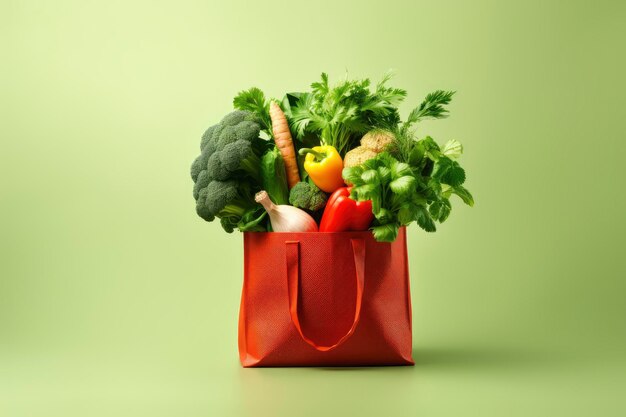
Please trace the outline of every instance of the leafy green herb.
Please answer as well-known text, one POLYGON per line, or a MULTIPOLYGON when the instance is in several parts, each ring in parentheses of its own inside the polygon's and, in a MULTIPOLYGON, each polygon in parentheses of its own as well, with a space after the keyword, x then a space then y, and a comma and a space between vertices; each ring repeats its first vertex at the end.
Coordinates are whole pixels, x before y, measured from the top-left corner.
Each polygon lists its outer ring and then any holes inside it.
POLYGON ((397 108, 407 95, 405 90, 387 87, 386 83, 390 80, 391 74, 385 75, 372 91, 369 79, 351 81, 346 79, 334 87, 330 86, 327 73, 323 73, 320 81, 311 84, 312 93, 305 93, 293 94, 287 100, 289 107, 287 115, 296 138, 301 139, 309 133, 318 135, 322 144, 334 146, 342 156, 352 148, 364 133, 375 128, 395 129, 400 120, 397 108))
POLYGON ((451 140, 446 143, 442 149, 442 153, 447 156, 453 159, 456 159, 460 157, 463 152, 463 148, 461 144, 461 143, 456 140, 451 140))
POLYGON ((417 180, 409 165, 398 161, 388 153, 384 152, 358 166, 345 168, 343 172, 344 179, 353 185, 350 197, 358 201, 371 200, 375 219, 372 227, 372 231, 376 240, 389 242, 396 239, 399 227, 416 220, 418 213, 425 213, 426 216, 430 217, 423 202, 416 194, 416 186, 417 180))
MULTIPOLYGON (((469 191, 462 186, 465 180, 465 172, 458 162, 444 153, 432 138, 428 137, 415 142, 408 163, 399 161, 389 153, 384 152, 360 165, 343 169, 343 176, 347 183, 353 184, 350 197, 358 201, 371 200, 375 219, 371 229, 377 241, 394 241, 400 227, 415 222, 426 232, 436 232, 436 222, 442 223, 449 217, 452 207, 449 199, 452 194, 456 194, 468 205, 473 205, 473 199, 469 191)), ((452 153, 456 156, 460 147, 453 144, 447 148, 456 150, 452 153)))
POLYGON ((266 98, 262 90, 256 87, 251 88, 240 92, 233 100, 233 105, 235 109, 249 111, 258 117, 261 129, 269 138, 273 137, 271 121, 269 113, 269 102, 266 98))
POLYGON ((449 91, 438 90, 427 95, 419 106, 412 110, 403 126, 407 128, 413 124, 428 118, 443 118, 447 117, 449 112, 444 106, 449 104, 455 92, 449 91))
MULTIPOLYGON (((391 153, 401 161, 409 162, 417 142, 413 128, 415 124, 425 119, 434 118, 444 118, 448 116, 449 112, 444 106, 449 104, 455 92, 438 90, 427 95, 420 105, 411 111, 406 121, 398 125, 394 130, 395 141, 390 148, 391 153)), ((457 141, 451 141, 445 145, 443 153, 453 158, 457 158, 462 152, 462 148, 457 141)), ((431 148, 435 148, 439 151, 438 145, 434 146, 428 144, 431 148)))

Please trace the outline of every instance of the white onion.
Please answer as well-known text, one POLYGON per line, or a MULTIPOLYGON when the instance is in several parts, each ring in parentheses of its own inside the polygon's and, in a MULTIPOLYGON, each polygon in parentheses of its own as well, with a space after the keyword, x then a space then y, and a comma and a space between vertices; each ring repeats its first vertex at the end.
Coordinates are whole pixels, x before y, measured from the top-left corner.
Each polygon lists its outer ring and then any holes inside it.
POLYGON ((298 208, 288 205, 274 205, 266 191, 260 191, 255 196, 255 201, 263 205, 269 216, 273 231, 278 232, 317 232, 318 228, 317 224, 313 218, 306 212, 298 208))

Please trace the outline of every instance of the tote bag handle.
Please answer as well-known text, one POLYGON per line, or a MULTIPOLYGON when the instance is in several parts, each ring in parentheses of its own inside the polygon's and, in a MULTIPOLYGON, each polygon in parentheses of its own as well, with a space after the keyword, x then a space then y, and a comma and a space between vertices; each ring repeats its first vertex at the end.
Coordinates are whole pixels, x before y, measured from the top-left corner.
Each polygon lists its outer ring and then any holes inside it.
POLYGON ((348 332, 344 335, 336 342, 329 346, 323 346, 319 345, 305 335, 300 324, 298 309, 299 281, 299 241, 286 241, 286 260, 288 284, 289 308, 292 321, 303 340, 316 349, 323 352, 332 350, 345 342, 354 332, 358 324, 360 317, 364 285, 365 265, 365 243, 363 239, 351 239, 356 275, 356 301, 354 317, 352 325, 348 332))

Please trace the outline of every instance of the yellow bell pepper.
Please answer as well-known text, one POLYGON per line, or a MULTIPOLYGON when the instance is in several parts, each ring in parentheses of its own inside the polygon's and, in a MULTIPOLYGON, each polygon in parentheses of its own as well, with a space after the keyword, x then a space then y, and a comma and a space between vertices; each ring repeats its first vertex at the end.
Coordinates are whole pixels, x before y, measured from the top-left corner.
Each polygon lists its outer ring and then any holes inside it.
POLYGON ((314 184, 324 192, 331 193, 345 185, 342 177, 343 163, 342 159, 337 150, 332 146, 323 145, 310 148, 304 148, 299 151, 300 155, 306 155, 304 163, 304 168, 310 177, 314 184))

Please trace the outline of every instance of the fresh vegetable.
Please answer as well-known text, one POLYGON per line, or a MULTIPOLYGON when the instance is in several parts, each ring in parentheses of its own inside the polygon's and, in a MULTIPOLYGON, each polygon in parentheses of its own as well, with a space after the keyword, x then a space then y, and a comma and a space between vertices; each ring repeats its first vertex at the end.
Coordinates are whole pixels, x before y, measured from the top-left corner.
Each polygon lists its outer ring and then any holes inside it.
POLYGON ((259 132, 259 125, 251 113, 242 111, 234 111, 225 116, 220 123, 209 128, 202 137, 201 144, 201 154, 193 163, 191 173, 195 181, 202 171, 206 171, 207 181, 216 180, 225 181, 237 172, 250 176, 256 181, 260 180, 260 150, 264 141, 258 138, 259 132))
MULTIPOLYGON (((345 168, 343 174, 354 186, 351 191, 350 197, 358 201, 371 200, 375 219, 372 230, 376 240, 389 242, 395 240, 399 228, 415 220, 417 215, 427 211, 426 201, 416 191, 417 181, 409 165, 397 161, 387 153, 382 153, 367 161, 361 166, 345 168)), ((434 231, 434 224, 431 220, 424 229, 428 231, 434 231)))
POLYGON ((218 217, 225 232, 232 233, 236 227, 242 231, 264 231, 265 229, 261 222, 266 215, 255 202, 250 192, 250 188, 244 184, 238 184, 235 180, 221 181, 216 180, 210 182, 206 187, 201 189, 197 201, 197 211, 198 215, 209 222, 218 217))
POLYGON ((386 83, 390 80, 392 74, 388 73, 371 92, 369 79, 354 81, 345 80, 336 86, 330 87, 327 73, 322 73, 321 82, 316 82, 311 85, 312 93, 291 94, 297 99, 290 109, 292 127, 297 138, 301 139, 309 133, 313 133, 319 136, 321 144, 335 147, 341 156, 346 154, 364 133, 375 128, 392 129, 399 123, 400 119, 397 108, 406 96, 406 90, 386 87, 386 83))
POLYGON ((357 166, 362 164, 366 161, 375 157, 377 154, 376 152, 370 149, 366 148, 362 146, 359 146, 346 153, 344 160, 344 167, 350 167, 357 166))
POLYGON ((289 189, 300 181, 299 173, 295 150, 288 123, 284 113, 277 103, 273 101, 270 104, 270 108, 269 112, 272 123, 272 129, 275 142, 283 158, 286 170, 289 189))
POLYGON ((210 222, 220 217, 222 226, 229 233, 236 228, 243 230, 265 230, 261 222, 264 215, 263 211, 255 202, 253 196, 256 189, 260 188, 260 156, 266 149, 265 140, 258 138, 260 127, 255 116, 248 111, 234 111, 225 116, 219 123, 206 130, 201 141, 201 154, 196 158, 191 167, 191 176, 195 183, 193 193, 196 203, 196 210, 199 216, 210 222))
POLYGON ((287 205, 274 205, 266 191, 261 191, 256 194, 255 198, 256 202, 262 204, 270 218, 272 230, 276 232, 317 232, 318 228, 314 219, 305 211, 295 207, 287 205))
POLYGON ((261 160, 261 166, 262 186, 268 193, 271 199, 277 204, 289 204, 289 193, 284 163, 278 149, 274 148, 264 154, 261 160))
POLYGON ((343 80, 331 87, 327 73, 322 73, 320 81, 312 83, 310 91, 286 93, 281 101, 272 100, 256 87, 239 92, 232 102, 236 110, 206 131, 201 140, 201 153, 191 166, 197 214, 209 222, 218 218, 225 231, 312 230, 318 228, 314 220, 320 220, 320 231, 364 230, 369 227, 377 241, 393 241, 400 227, 415 222, 429 233, 449 217, 452 207, 450 198, 454 193, 470 206, 474 204, 473 196, 464 186, 466 173, 457 161, 464 149, 458 141, 452 140, 440 147, 430 136, 416 135, 416 127, 422 120, 446 118, 454 92, 441 90, 428 94, 403 122, 397 109, 406 97, 406 90, 389 87, 390 72, 377 84, 372 86, 369 80, 343 80))
POLYGON ((395 140, 395 137, 393 133, 387 130, 376 129, 366 133, 360 141, 361 145, 351 150, 345 155, 344 162, 344 167, 358 166, 367 160, 372 158, 382 152, 393 144, 395 140))
POLYGON ((241 91, 233 100, 233 105, 235 109, 252 112, 257 118, 262 131, 269 138, 273 137, 272 130, 272 124, 270 116, 270 105, 263 92, 258 87, 253 87, 248 90, 241 91))
POLYGON ((344 182, 342 176, 343 162, 341 157, 334 147, 326 145, 327 146, 318 146, 311 148, 304 148, 300 149, 299 153, 305 156, 304 168, 315 185, 325 192, 332 193, 338 188, 344 186, 344 182))
POLYGON ((448 117, 449 111, 444 106, 449 104, 455 92, 451 91, 436 90, 435 92, 428 94, 419 106, 412 110, 403 126, 409 126, 422 120, 432 118, 439 119, 448 117))
POLYGON ((465 179, 464 172, 457 162, 442 154, 437 144, 429 137, 418 142, 412 155, 411 164, 398 161, 388 153, 384 152, 360 166, 345 168, 343 172, 344 178, 354 185, 349 196, 358 201, 371 200, 375 218, 372 229, 375 238, 379 241, 392 241, 396 238, 399 227, 407 225, 414 221, 427 232, 434 232, 436 228, 435 221, 442 223, 449 216, 451 209, 449 198, 451 194, 458 194, 468 205, 473 205, 471 194, 461 185, 465 179))
POLYGON ((327 203, 320 225, 320 232, 364 231, 368 229, 374 218, 372 210, 372 202, 368 200, 358 202, 350 198, 350 188, 343 187, 338 189, 332 194, 327 203))
POLYGON ((290 190, 289 197, 289 203, 295 207, 296 207, 314 212, 323 209, 327 201, 328 196, 315 185, 308 182, 299 182, 290 190))
POLYGON ((409 163, 410 159, 410 155, 417 143, 415 137, 415 133, 412 129, 415 124, 424 119, 439 119, 448 117, 449 112, 445 106, 449 104, 455 92, 449 91, 438 90, 427 95, 420 105, 411 111, 406 121, 398 125, 394 130, 394 140, 389 147, 389 151, 397 158, 401 161, 409 163))
POLYGON ((395 137, 393 133, 389 131, 380 129, 375 129, 367 133, 362 137, 360 142, 362 147, 372 150, 378 154, 386 150, 389 145, 392 144, 395 139, 395 137))

